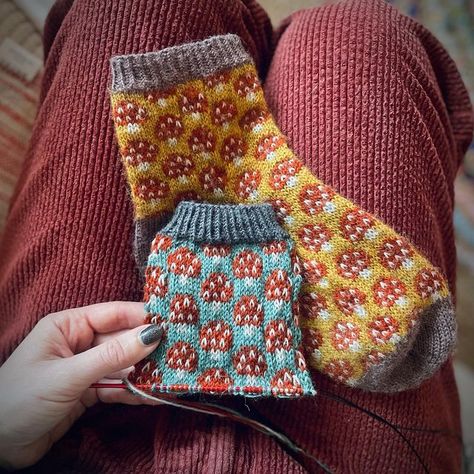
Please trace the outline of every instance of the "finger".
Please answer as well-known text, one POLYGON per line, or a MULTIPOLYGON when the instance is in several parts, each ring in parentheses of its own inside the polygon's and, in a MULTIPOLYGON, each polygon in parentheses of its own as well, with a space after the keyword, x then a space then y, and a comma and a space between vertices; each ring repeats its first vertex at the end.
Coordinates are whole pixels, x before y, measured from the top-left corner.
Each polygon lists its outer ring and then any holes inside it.
POLYGON ((64 360, 68 365, 68 369, 74 374, 74 382, 77 386, 85 389, 91 384, 107 375, 126 368, 140 361, 153 351, 157 346, 162 335, 162 331, 158 325, 151 324, 141 326, 118 336, 86 351, 64 360))
POLYGON ((122 379, 126 378, 133 370, 134 368, 135 367, 131 366, 130 367, 117 371, 114 372, 105 376, 106 379, 122 379))
POLYGON ((77 309, 79 315, 83 314, 92 329, 97 333, 106 333, 117 330, 133 328, 143 324, 145 316, 144 304, 139 302, 123 302, 117 301, 115 302, 101 303, 77 309))
MULTIPOLYGON (((95 334, 91 347, 102 344, 103 343, 110 339, 115 338, 124 333, 128 331, 128 329, 121 329, 123 330, 113 331, 109 333, 101 334, 95 334)), ((140 323, 143 324, 143 321, 140 323)))
MULTIPOLYGON (((102 388, 97 389, 97 395, 100 400, 105 403, 121 403, 129 405, 149 405, 153 406, 160 405, 161 402, 140 397, 132 393, 126 389, 102 388)), ((117 383, 120 383, 120 380, 117 380, 117 383)))
POLYGON ((93 388, 86 390, 82 396, 82 400, 85 406, 89 407, 96 403, 99 400, 105 403, 122 403, 130 405, 139 405, 143 404, 150 405, 158 405, 162 403, 144 398, 134 394, 125 388, 117 388, 112 386, 112 384, 119 385, 123 383, 121 379, 101 379, 98 383, 107 385, 108 383, 112 387, 93 388))
POLYGON ((143 324, 145 319, 144 303, 134 302, 106 302, 78 308, 70 309, 49 315, 40 322, 43 327, 48 324, 54 328, 58 328, 66 341, 67 346, 75 353, 88 349, 92 344, 96 333, 108 333, 124 329, 131 329, 143 324))

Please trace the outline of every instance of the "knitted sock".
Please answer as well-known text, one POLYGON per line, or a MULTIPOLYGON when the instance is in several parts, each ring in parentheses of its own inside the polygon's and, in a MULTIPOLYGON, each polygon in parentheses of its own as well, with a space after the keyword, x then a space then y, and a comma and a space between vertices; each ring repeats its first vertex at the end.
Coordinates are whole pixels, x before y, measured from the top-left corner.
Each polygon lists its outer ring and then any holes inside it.
POLYGON ((301 349, 301 332, 292 309, 297 304, 301 281, 300 267, 291 239, 278 223, 271 204, 239 205, 180 202, 171 220, 154 239, 146 270, 145 307, 149 315, 148 321, 163 325, 166 335, 157 349, 137 366, 128 378, 129 382, 153 392, 196 392, 216 394, 240 394, 248 396, 264 396, 291 397, 315 394, 301 349))
POLYGON ((296 250, 302 262, 303 284, 300 297, 304 343, 311 365, 335 379, 350 385, 376 391, 397 391, 418 385, 437 370, 451 353, 455 339, 455 324, 449 290, 443 275, 404 238, 382 222, 324 184, 294 155, 270 114, 252 61, 236 35, 224 35, 151 53, 113 57, 112 106, 117 136, 131 189, 137 227, 136 250, 139 255, 146 256, 152 239, 181 200, 200 200, 216 203, 272 203, 282 226, 294 241, 296 250))

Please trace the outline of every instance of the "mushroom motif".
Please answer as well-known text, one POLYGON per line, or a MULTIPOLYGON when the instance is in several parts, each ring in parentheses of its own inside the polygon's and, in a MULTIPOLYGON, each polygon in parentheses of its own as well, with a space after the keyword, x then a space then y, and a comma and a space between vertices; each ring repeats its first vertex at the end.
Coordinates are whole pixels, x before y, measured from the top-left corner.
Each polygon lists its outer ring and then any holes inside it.
POLYGON ((291 282, 286 271, 282 269, 274 269, 267 278, 265 282, 265 295, 267 300, 275 302, 277 304, 281 304, 284 302, 289 302, 291 298, 292 287, 291 282))
POLYGON ((307 370, 307 365, 305 359, 303 355, 303 349, 301 346, 300 349, 295 351, 294 362, 295 360, 295 365, 299 370, 303 372, 307 370))
POLYGON ((156 362, 149 358, 145 358, 135 364, 134 368, 127 377, 131 382, 135 384, 140 385, 150 386, 154 384, 158 384, 158 385, 162 383, 162 373, 158 369, 156 362))
POLYGON ((270 186, 275 190, 281 190, 287 187, 294 187, 297 183, 297 173, 302 169, 302 164, 299 159, 294 158, 290 158, 279 162, 274 166, 270 180, 270 186))
POLYGON ((360 331, 359 327, 352 322, 348 321, 336 321, 331 330, 331 341, 333 346, 336 350, 343 351, 350 349, 350 350, 355 351, 359 350, 359 339, 360 331))
POLYGON ((231 254, 231 249, 230 245, 226 244, 202 244, 202 249, 205 256, 211 258, 217 259, 221 259, 226 257, 231 254))
POLYGON ((201 297, 205 302, 218 304, 227 302, 233 297, 233 286, 231 282, 224 273, 218 272, 212 272, 201 285, 201 297))
POLYGON ((302 388, 297 376, 289 369, 285 368, 279 370, 270 381, 273 392, 279 394, 292 395, 297 394, 302 392, 302 388))
POLYGON ((347 211, 340 221, 340 229, 345 238, 353 242, 359 242, 365 239, 372 239, 376 237, 377 233, 376 229, 374 228, 375 224, 374 218, 366 212, 355 207, 354 209, 347 211))
POLYGON ((238 326, 259 327, 263 324, 264 314, 262 306, 257 297, 253 295, 244 295, 235 303, 233 313, 234 322, 238 326))
POLYGON ((121 150, 121 154, 125 163, 130 166, 136 167, 140 171, 146 171, 155 159, 157 154, 157 147, 148 141, 146 140, 132 140, 121 150))
POLYGON ((252 72, 247 72, 247 73, 239 75, 237 79, 234 82, 234 88, 237 93, 240 97, 245 97, 249 101, 255 101, 255 94, 259 87, 259 81, 257 76, 252 72))
POLYGON ((143 200, 157 203, 161 199, 166 198, 169 192, 169 186, 166 182, 162 181, 158 181, 154 179, 150 178, 148 179, 142 179, 135 185, 134 190, 134 194, 139 198, 143 200))
POLYGON ((168 281, 166 275, 163 271, 161 267, 157 266, 148 266, 145 271, 144 299, 147 303, 154 294, 155 297, 164 298, 168 291, 168 281))
POLYGON ((280 224, 284 223, 288 225, 292 224, 294 219, 291 215, 292 209, 289 203, 282 199, 273 199, 268 202, 272 205, 277 219, 280 224))
POLYGON ((145 97, 147 101, 152 103, 156 103, 159 107, 164 108, 168 105, 168 100, 176 95, 176 88, 170 88, 165 90, 156 90, 150 91, 145 93, 145 97))
POLYGON ((228 100, 219 100, 217 103, 213 104, 211 115, 214 125, 223 126, 221 127, 228 128, 229 124, 237 115, 237 109, 235 105, 232 101, 228 100))
POLYGON ((378 345, 382 345, 388 343, 397 343, 401 339, 398 333, 399 328, 399 324, 397 320, 390 316, 381 316, 377 318, 368 324, 368 333, 373 342, 378 345))
POLYGON ((279 319, 270 322, 266 325, 264 333, 265 337, 265 341, 266 349, 269 353, 274 353, 278 351, 288 351, 292 349, 293 336, 290 329, 284 320, 279 319))
POLYGON ((298 255, 296 251, 295 247, 293 247, 290 253, 290 257, 291 267, 294 275, 298 276, 302 274, 301 260, 298 255))
POLYGON ((197 127, 192 131, 190 136, 188 140, 188 144, 193 154, 199 154, 206 159, 210 158, 210 154, 215 150, 216 142, 216 138, 214 134, 210 129, 203 127, 197 127))
POLYGON ((261 175, 260 171, 256 170, 250 171, 245 171, 237 178, 237 182, 235 186, 235 191, 238 197, 244 200, 247 199, 255 200, 258 196, 258 188, 261 182, 261 175))
POLYGON ((200 345, 203 350, 209 352, 228 352, 232 346, 233 336, 231 327, 223 321, 211 321, 202 327, 200 331, 200 345))
POLYGON ((382 265, 387 268, 393 270, 397 269, 403 266, 405 268, 410 268, 414 265, 412 259, 414 255, 413 247, 403 238, 395 238, 393 239, 389 239, 384 242, 379 249, 378 256, 382 265))
POLYGON ((165 251, 169 249, 171 247, 172 243, 172 238, 166 235, 158 233, 152 241, 151 250, 152 253, 157 253, 161 251, 165 251))
POLYGON ((246 141, 240 136, 236 135, 229 135, 223 140, 220 153, 222 159, 227 163, 232 163, 237 166, 240 165, 242 160, 247 152, 248 148, 246 141))
POLYGON ((162 327, 166 327, 166 323, 165 318, 162 317, 161 314, 157 313, 147 313, 144 320, 144 324, 155 324, 162 325, 162 327))
POLYGON ((332 359, 329 363, 325 365, 324 370, 326 374, 335 380, 342 383, 347 383, 354 374, 354 369, 350 362, 346 360, 340 359, 332 359))
POLYGON ((328 305, 325 297, 319 293, 313 292, 303 294, 300 298, 300 302, 304 313, 307 318, 314 319, 320 319, 325 320, 329 319, 330 315, 328 309, 328 305))
POLYGON ((361 317, 365 317, 366 313, 364 306, 363 306, 367 298, 365 294, 357 288, 342 288, 337 290, 334 294, 334 298, 336 305, 341 312, 346 315, 350 315, 355 314, 361 317))
POLYGON ((300 240, 303 247, 312 252, 319 252, 320 250, 327 251, 333 250, 330 241, 332 234, 328 228, 323 224, 307 224, 300 228, 298 232, 298 236, 300 240))
POLYGON ((252 251, 248 250, 243 250, 233 258, 232 267, 234 276, 238 279, 253 279, 258 278, 262 275, 263 269, 263 262, 261 257, 256 253, 252 251))
POLYGON ((198 363, 198 353, 188 342, 182 341, 178 341, 173 346, 168 349, 166 356, 166 364, 172 369, 187 372, 193 372, 196 370, 198 363))
POLYGON ((239 124, 242 129, 247 133, 252 132, 259 132, 261 129, 263 124, 269 116, 269 112, 265 109, 261 107, 254 107, 247 111, 244 116, 240 119, 239 124))
POLYGON ((407 293, 405 285, 399 280, 395 278, 381 278, 374 284, 373 291, 375 301, 380 306, 384 308, 389 308, 396 304, 403 307, 406 303, 406 293, 407 293))
POLYGON ((169 322, 176 324, 180 324, 193 325, 197 324, 199 315, 199 310, 193 295, 189 294, 185 294, 177 293, 172 299, 170 303, 170 307, 169 322))
POLYGON ((165 114, 158 119, 155 128, 155 134, 158 139, 162 141, 167 141, 170 146, 175 146, 177 143, 177 139, 182 135, 184 131, 182 121, 178 116, 170 114, 165 114))
POLYGON ((211 192, 215 195, 219 196, 223 195, 224 190, 227 182, 227 178, 225 169, 221 167, 212 165, 203 169, 199 177, 202 188, 207 192, 211 192))
POLYGON ((321 357, 320 347, 322 346, 323 342, 323 337, 321 332, 316 329, 309 328, 304 330, 303 335, 303 343, 305 350, 306 354, 314 359, 319 360, 321 357))
POLYGON ((283 136, 279 135, 271 135, 266 135, 259 139, 255 153, 255 158, 262 161, 265 160, 271 160, 275 158, 277 149, 284 145, 285 143, 283 136))
POLYGON ((263 253, 266 255, 270 255, 275 256, 280 255, 286 252, 287 246, 287 242, 284 240, 274 240, 261 244, 260 243, 263 253))
POLYGON ((358 276, 365 278, 369 277, 371 273, 369 268, 370 264, 370 260, 368 254, 362 250, 347 250, 340 253, 337 259, 337 271, 342 277, 355 280, 358 276))
POLYGON ((419 271, 415 280, 416 290, 420 296, 424 299, 429 298, 435 300, 439 297, 439 293, 443 286, 443 279, 441 275, 437 270, 433 269, 426 268, 419 271))
POLYGON ((219 392, 224 392, 229 390, 233 384, 233 380, 224 369, 220 368, 213 368, 205 370, 197 379, 197 381, 202 391, 209 391, 210 393, 219 392))
POLYGON ((167 157, 167 159, 163 161, 162 168, 165 175, 169 178, 174 179, 178 179, 178 181, 185 183, 187 179, 191 174, 194 168, 194 164, 193 160, 191 156, 181 154, 173 153, 167 157))
POLYGON ((122 100, 117 103, 113 109, 112 113, 114 121, 117 126, 126 126, 129 133, 137 133, 140 129, 140 125, 146 121, 148 117, 148 111, 137 103, 132 101, 122 100))
POLYGON ((189 277, 196 277, 200 275, 202 266, 200 258, 193 252, 189 248, 182 246, 170 253, 167 258, 167 262, 169 270, 172 273, 186 278, 189 277))
POLYGON ((264 376, 268 366, 264 356, 256 346, 243 346, 233 355, 233 365, 236 371, 240 375, 244 375, 252 377, 264 376))
POLYGON ((323 287, 327 286, 327 279, 325 278, 327 274, 327 269, 325 265, 321 262, 314 260, 302 260, 302 270, 303 280, 308 283, 313 284, 318 284, 323 287))
POLYGON ((208 103, 205 97, 201 91, 191 87, 189 87, 183 91, 179 99, 178 103, 182 113, 191 115, 193 119, 199 119, 202 113, 205 113, 208 107, 208 103))
POLYGON ((311 216, 315 216, 324 211, 327 212, 333 212, 335 209, 335 204, 330 200, 335 196, 335 192, 328 186, 321 184, 309 184, 303 188, 299 195, 299 200, 301 207, 305 213, 311 216))
POLYGON ((217 73, 210 75, 204 78, 204 82, 207 87, 212 88, 219 92, 223 90, 224 85, 230 80, 230 71, 222 71, 217 73))

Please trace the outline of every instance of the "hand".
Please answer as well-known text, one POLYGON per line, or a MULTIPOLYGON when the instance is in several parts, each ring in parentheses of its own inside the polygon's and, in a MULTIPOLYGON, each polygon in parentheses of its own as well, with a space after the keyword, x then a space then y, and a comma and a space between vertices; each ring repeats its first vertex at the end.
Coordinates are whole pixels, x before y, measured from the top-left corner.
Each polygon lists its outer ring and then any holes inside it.
POLYGON ((68 310, 48 315, 42 319, 16 349, 0 369, 0 465, 13 470, 34 464, 49 450, 53 443, 60 439, 87 408, 100 401, 108 403, 149 404, 154 402, 144 400, 121 388, 89 388, 93 382, 119 383, 139 360, 144 358, 156 348, 162 333, 156 325, 141 325, 144 319, 144 311, 142 303, 112 302, 68 310), (139 333, 145 328, 149 328, 144 335, 139 333))

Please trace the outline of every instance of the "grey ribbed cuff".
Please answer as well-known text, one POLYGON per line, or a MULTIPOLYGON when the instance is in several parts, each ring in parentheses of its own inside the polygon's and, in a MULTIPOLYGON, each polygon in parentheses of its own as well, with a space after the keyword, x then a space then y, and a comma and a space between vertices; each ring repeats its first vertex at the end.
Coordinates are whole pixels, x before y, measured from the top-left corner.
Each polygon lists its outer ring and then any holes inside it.
POLYGON ((117 56, 111 57, 112 81, 112 92, 125 91, 140 91, 152 89, 165 89, 184 82, 200 77, 204 77, 219 71, 231 68, 245 63, 252 62, 252 58, 245 49, 239 36, 232 34, 209 37, 203 41, 188 43, 171 47, 155 52, 117 56))
POLYGON ((217 204, 182 201, 178 205, 173 216, 167 225, 160 232, 173 237, 191 240, 197 242, 235 244, 241 242, 257 243, 289 238, 287 233, 278 223, 273 208, 270 203, 258 204, 217 204))

